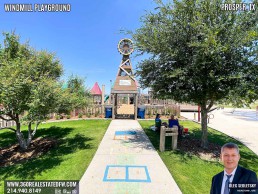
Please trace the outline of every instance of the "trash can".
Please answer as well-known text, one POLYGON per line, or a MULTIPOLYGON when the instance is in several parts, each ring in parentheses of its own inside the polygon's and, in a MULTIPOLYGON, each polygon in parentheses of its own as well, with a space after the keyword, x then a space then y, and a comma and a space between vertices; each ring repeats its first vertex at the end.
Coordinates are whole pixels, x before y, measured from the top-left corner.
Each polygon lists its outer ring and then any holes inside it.
POLYGON ((144 106, 138 106, 137 112, 138 118, 145 119, 145 111, 146 107, 144 106))
POLYGON ((109 106, 105 106, 105 118, 112 118, 112 106, 111 105, 109 106))

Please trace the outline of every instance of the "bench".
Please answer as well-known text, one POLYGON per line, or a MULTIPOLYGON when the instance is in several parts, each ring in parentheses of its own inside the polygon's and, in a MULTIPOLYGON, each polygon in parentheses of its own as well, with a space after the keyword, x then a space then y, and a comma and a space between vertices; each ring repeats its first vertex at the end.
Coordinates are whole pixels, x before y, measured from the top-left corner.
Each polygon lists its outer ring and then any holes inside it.
POLYGON ((161 152, 165 151, 165 142, 166 136, 171 136, 172 138, 172 150, 173 150, 177 149, 177 145, 178 133, 178 127, 174 125, 172 128, 166 128, 165 126, 161 126, 160 137, 160 144, 159 148, 161 152))

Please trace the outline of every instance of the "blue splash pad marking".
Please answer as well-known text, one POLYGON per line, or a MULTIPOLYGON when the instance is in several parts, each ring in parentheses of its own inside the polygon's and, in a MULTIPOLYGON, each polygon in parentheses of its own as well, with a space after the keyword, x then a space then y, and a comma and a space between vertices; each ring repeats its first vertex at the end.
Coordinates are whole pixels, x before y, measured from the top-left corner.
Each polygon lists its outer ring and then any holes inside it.
POLYGON ((103 182, 151 182, 151 181, 148 170, 147 166, 142 166, 126 165, 107 165, 104 175, 103 182), (111 169, 112 168, 124 168, 125 172, 125 176, 124 179, 118 178, 108 178, 109 169, 111 169), (142 169, 144 170, 146 175, 146 179, 130 179, 129 176, 129 169, 142 169))
POLYGON ((115 133, 116 137, 118 135, 136 135, 136 131, 116 131, 115 133))

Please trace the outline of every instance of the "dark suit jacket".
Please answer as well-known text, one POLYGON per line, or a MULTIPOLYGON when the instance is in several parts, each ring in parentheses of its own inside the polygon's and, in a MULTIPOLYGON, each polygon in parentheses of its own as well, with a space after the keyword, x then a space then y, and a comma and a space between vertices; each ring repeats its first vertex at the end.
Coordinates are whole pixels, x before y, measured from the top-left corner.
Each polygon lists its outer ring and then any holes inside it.
MULTIPOLYGON (((257 177, 256 173, 252 171, 239 166, 238 166, 235 173, 232 183, 233 184, 252 184, 256 183, 257 185, 257 177)), ((224 173, 224 171, 223 171, 219 173, 212 178, 212 183, 211 187, 210 194, 221 194, 221 190, 224 173)), ((231 188, 230 190, 230 194, 235 194, 246 193, 244 192, 240 192, 236 191, 241 189, 237 188, 231 188)), ((258 190, 255 191, 257 192, 248 192, 248 194, 258 194, 258 190)))

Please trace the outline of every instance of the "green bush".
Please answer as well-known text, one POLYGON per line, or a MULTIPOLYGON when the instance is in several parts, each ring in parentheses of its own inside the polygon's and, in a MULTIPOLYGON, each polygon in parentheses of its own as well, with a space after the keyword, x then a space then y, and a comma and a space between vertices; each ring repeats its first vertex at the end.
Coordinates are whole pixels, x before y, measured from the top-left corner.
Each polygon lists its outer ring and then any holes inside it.
POLYGON ((78 116, 78 118, 82 118, 83 114, 84 113, 79 113, 78 116))
POLYGON ((151 116, 151 109, 147 109, 147 114, 150 119, 151 116))
POLYGON ((169 107, 168 106, 167 113, 169 115, 171 115, 173 111, 173 108, 169 107))
POLYGON ((56 115, 55 118, 56 120, 60 120, 60 115, 56 115))
POLYGON ((69 115, 67 115, 66 118, 69 119, 72 117, 69 115))

